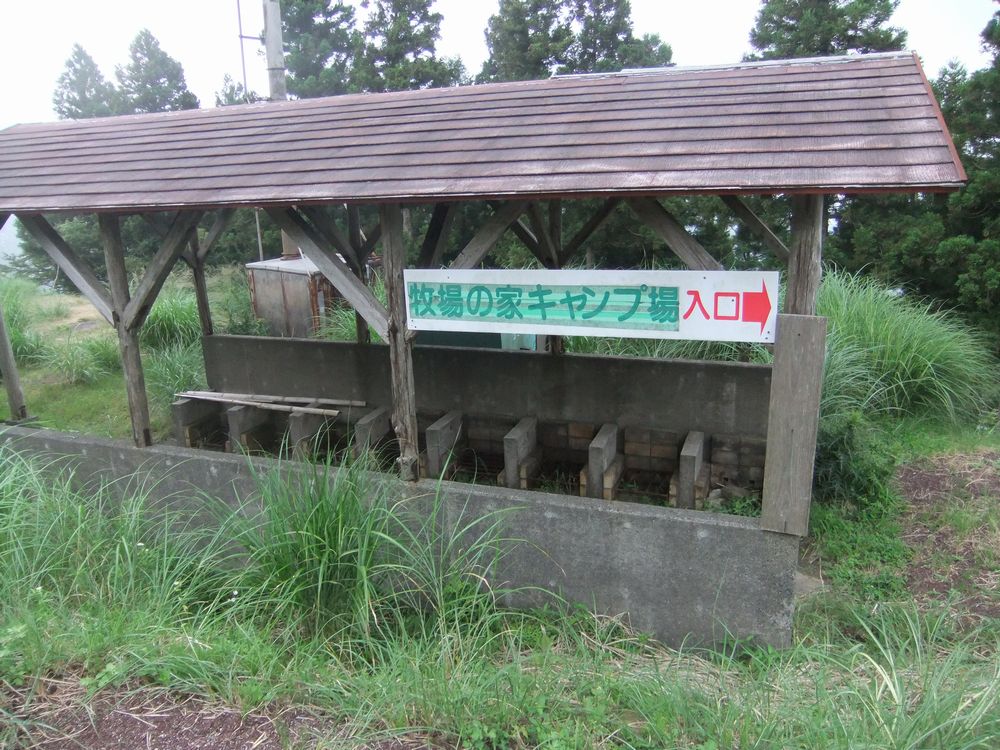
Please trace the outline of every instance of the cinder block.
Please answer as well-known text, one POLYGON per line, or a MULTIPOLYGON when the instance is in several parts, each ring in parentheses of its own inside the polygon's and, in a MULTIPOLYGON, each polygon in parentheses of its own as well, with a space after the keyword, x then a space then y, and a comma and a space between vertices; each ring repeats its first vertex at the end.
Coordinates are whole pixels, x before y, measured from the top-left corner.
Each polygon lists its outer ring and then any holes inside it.
POLYGON ((627 469, 644 470, 650 470, 650 457, 630 455, 626 454, 625 457, 625 465, 627 469))
POLYGON ((712 438, 713 457, 716 451, 739 453, 741 445, 741 439, 738 435, 724 434, 714 434, 712 438))
POLYGON ((639 442, 629 441, 627 437, 624 447, 624 451, 625 455, 638 456, 647 456, 651 455, 651 447, 648 441, 644 442, 639 442))
POLYGON ((638 443, 649 443, 651 438, 649 429, 645 428, 627 427, 624 430, 624 438, 627 443, 631 442, 638 443))
POLYGON ((722 449, 721 451, 718 447, 714 447, 711 454, 713 464, 714 463, 735 467, 739 465, 739 457, 737 452, 730 450, 722 449))
POLYGON ((574 438, 584 438, 588 441, 593 438, 596 429, 592 423, 570 422, 568 425, 568 435, 571 440, 574 438))
POLYGON ((675 444, 654 444, 650 446, 650 456, 656 458, 667 458, 676 460, 678 453, 678 446, 675 444))

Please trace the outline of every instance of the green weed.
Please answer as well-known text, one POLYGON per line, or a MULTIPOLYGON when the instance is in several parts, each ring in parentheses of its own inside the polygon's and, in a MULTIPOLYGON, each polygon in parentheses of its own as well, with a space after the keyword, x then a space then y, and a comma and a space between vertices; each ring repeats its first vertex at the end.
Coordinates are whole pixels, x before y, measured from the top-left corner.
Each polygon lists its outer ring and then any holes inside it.
POLYGON ((154 349, 161 349, 187 345, 200 340, 202 333, 195 297, 193 291, 176 283, 167 283, 160 292, 145 322, 140 330, 140 341, 144 346, 154 349))

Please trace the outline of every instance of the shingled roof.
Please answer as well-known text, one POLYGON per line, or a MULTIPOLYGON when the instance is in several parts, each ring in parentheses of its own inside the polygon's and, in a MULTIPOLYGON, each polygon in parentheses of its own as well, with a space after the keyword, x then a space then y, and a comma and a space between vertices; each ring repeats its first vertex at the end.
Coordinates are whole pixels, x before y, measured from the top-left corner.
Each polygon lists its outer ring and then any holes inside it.
POLYGON ((409 202, 533 196, 644 195, 945 190, 959 188, 966 178, 917 55, 899 53, 691 68, 673 68, 395 93, 356 95, 158 114, 16 126, 0 131, 0 212, 138 210, 229 205, 278 205, 313 202, 409 202))

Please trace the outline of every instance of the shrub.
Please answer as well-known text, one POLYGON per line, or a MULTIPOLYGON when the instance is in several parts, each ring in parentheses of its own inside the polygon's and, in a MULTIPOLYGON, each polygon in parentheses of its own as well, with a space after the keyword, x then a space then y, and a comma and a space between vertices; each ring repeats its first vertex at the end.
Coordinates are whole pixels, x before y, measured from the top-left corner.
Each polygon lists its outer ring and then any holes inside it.
POLYGON ((148 347, 156 349, 188 345, 199 340, 202 332, 194 292, 176 284, 167 283, 161 291, 140 331, 140 342, 148 347))
POLYGON ((35 359, 43 367, 56 373, 68 384, 85 384, 92 383, 109 372, 96 358, 86 341, 67 337, 64 341, 49 347, 35 359))
POLYGON ((244 269, 237 267, 226 273, 222 285, 221 304, 222 318, 224 322, 220 322, 220 330, 231 335, 267 335, 267 329, 266 324, 255 316, 253 309, 248 279, 244 269))
POLYGON ((144 358, 144 366, 146 383, 151 402, 162 409, 167 410, 178 392, 190 390, 202 390, 207 388, 202 349, 200 340, 186 343, 176 343, 153 350, 144 358))

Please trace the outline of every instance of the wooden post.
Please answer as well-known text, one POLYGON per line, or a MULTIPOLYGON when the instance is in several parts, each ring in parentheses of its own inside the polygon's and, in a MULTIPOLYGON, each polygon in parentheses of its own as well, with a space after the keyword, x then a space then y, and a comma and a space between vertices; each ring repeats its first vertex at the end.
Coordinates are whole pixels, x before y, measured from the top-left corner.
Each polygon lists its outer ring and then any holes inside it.
POLYGON ((778 315, 775 355, 771 378, 765 467, 763 483, 761 529, 803 537, 807 536, 825 352, 826 318, 792 315, 778 315))
POLYGON ((18 370, 5 322, 2 307, 0 307, 0 374, 3 378, 9 407, 10 421, 17 421, 24 420, 28 416, 23 393, 20 383, 18 370))
POLYGON ((100 233, 104 251, 113 309, 112 322, 117 330, 127 393, 134 441, 139 448, 152 445, 148 404, 137 333, 125 324, 125 313, 130 301, 130 295, 118 217, 110 214, 99 214, 100 233))
POLYGON ((815 315, 817 299, 821 277, 822 247, 824 232, 824 195, 793 195, 792 199, 791 242, 785 304, 785 313, 799 315, 815 315))
POLYGON ((399 445, 399 469, 401 478, 405 481, 416 481, 419 471, 417 414, 412 356, 412 341, 407 331, 403 272, 406 261, 406 250, 403 239, 401 207, 397 204, 380 205, 381 226, 383 230, 385 283, 388 306, 388 341, 390 353, 391 380, 393 401, 392 422, 399 445))
POLYGON ((214 330, 209 301, 205 272, 205 264, 201 254, 197 230, 193 230, 189 243, 191 263, 190 263, 193 279, 197 308, 203 336, 210 336, 214 334, 214 330))

